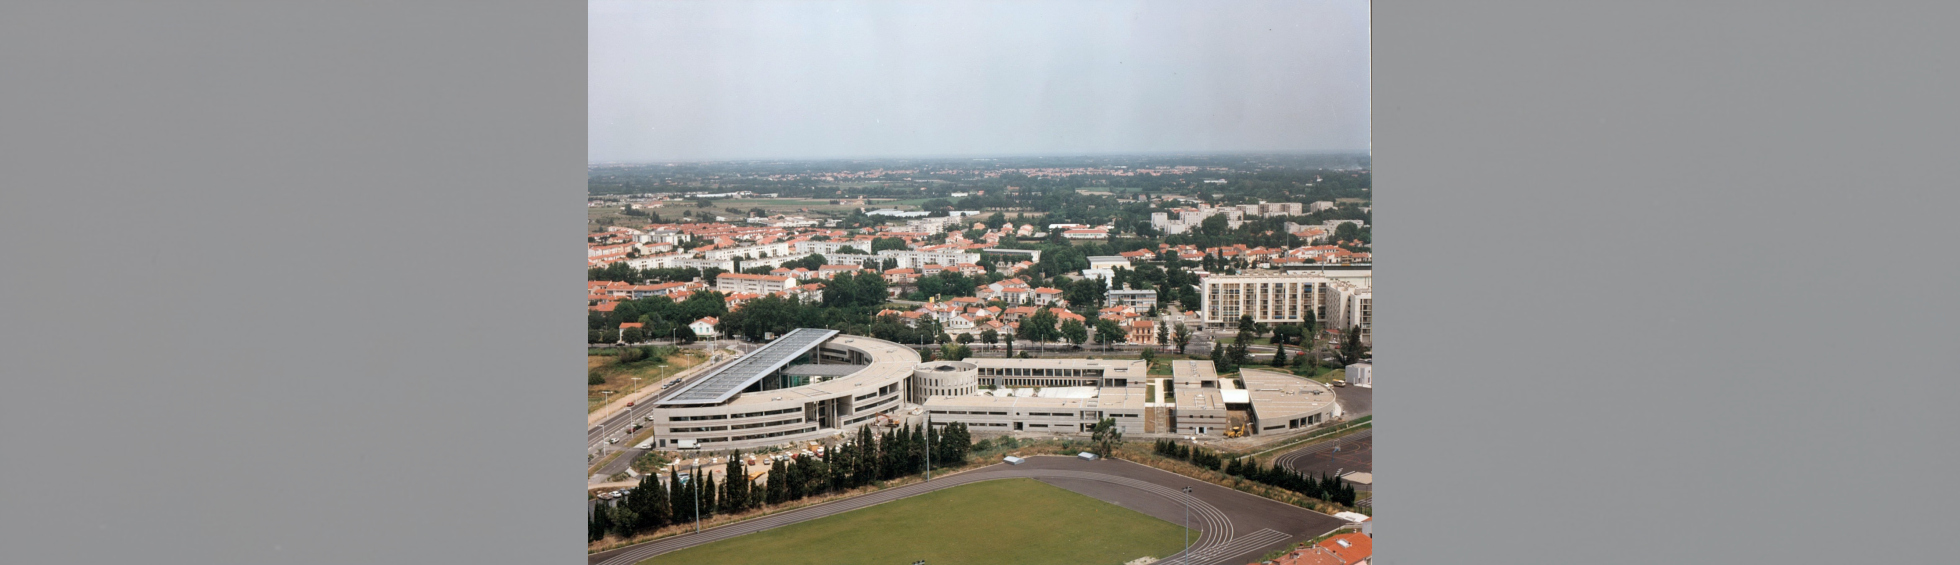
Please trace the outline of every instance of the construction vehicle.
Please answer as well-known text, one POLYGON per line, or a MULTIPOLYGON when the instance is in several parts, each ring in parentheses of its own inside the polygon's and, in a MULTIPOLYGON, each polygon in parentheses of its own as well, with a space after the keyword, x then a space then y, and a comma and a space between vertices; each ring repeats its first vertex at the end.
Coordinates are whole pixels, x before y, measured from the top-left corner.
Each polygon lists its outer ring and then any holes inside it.
POLYGON ((1225 434, 1225 438, 1234 438, 1243 437, 1247 434, 1246 425, 1234 425, 1225 434))

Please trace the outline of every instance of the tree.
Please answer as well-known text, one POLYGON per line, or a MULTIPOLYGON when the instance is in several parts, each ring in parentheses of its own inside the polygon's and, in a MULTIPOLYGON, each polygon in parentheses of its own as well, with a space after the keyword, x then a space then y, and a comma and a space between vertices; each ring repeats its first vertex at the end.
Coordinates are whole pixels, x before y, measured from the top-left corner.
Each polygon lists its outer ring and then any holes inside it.
POLYGON ((1092 443, 1095 454, 1101 457, 1107 457, 1122 440, 1122 432, 1117 427, 1116 421, 1112 418, 1104 418, 1092 427, 1092 443))
POLYGON ((742 453, 738 450, 730 454, 724 470, 724 482, 719 500, 719 506, 727 512, 737 512, 748 508, 746 472, 740 462, 742 453))
POLYGON ((588 374, 588 386, 597 385, 601 385, 605 383, 604 377, 596 370, 591 370, 588 374))
POLYGON ((774 460, 768 473, 766 485, 766 497, 767 503, 773 505, 785 502, 787 494, 788 473, 783 461, 779 460, 774 460))
POLYGON ((639 343, 645 341, 645 333, 643 329, 639 327, 631 327, 626 329, 622 333, 622 340, 627 343, 639 343))
POLYGON ((1275 352, 1271 361, 1271 366, 1283 368, 1287 366, 1287 357, 1285 351, 1285 345, 1276 340, 1274 341, 1275 352))
POLYGON ((1080 322, 1070 318, 1069 320, 1062 322, 1059 330, 1063 337, 1072 345, 1079 345, 1087 340, 1088 336, 1087 328, 1080 322))
POLYGON ((1250 334, 1253 339, 1257 338, 1260 332, 1258 330, 1258 324, 1251 315, 1242 315, 1238 321, 1238 329, 1239 335, 1244 336, 1250 334))
POLYGON ((1170 328, 1169 324, 1157 323, 1156 342, 1159 348, 1164 347, 1168 345, 1170 340, 1170 328))
POLYGON ((1040 343, 1044 343, 1058 336, 1057 327, 1057 316, 1047 308, 1043 308, 1021 320, 1017 333, 1020 338, 1040 343))
POLYGON ((909 248, 903 239, 893 237, 875 238, 872 243, 872 253, 875 253, 886 250, 905 250, 909 248))
POLYGON ((1150 348, 1143 348, 1139 353, 1139 357, 1146 362, 1146 367, 1148 367, 1150 363, 1154 361, 1155 354, 1155 350, 1150 348))
POLYGON ((1014 353, 1013 349, 1014 347, 1015 332, 998 333, 1005 346, 1005 357, 1012 357, 1014 353))
POLYGON ((1185 354, 1187 347, 1191 340, 1192 334, 1188 327, 1184 323, 1180 322, 1175 324, 1174 329, 1174 340, 1179 354, 1185 354))
POLYGON ((1360 337, 1360 330, 1358 325, 1352 327, 1347 331, 1339 353, 1343 366, 1355 364, 1364 357, 1364 349, 1360 337))
POLYGON ((997 330, 990 328, 981 332, 980 341, 990 347, 996 344, 1000 339, 1001 335, 997 330))
POLYGON ((1094 324, 1095 340, 1106 347, 1114 342, 1123 341, 1126 333, 1119 322, 1106 318, 1097 318, 1094 324))
POLYGON ((971 333, 961 333, 956 339, 957 343, 964 345, 973 343, 975 340, 971 333))
POLYGON ((700 511, 702 516, 711 517, 716 513, 718 506, 717 496, 718 492, 710 470, 698 472, 700 483, 700 511))
POLYGON ((991 230, 997 230, 1008 222, 1007 221, 1002 212, 996 212, 985 220, 985 225, 991 230))
POLYGON ((605 536, 612 527, 611 516, 611 504, 600 503, 594 506, 593 513, 588 522, 588 541, 597 541, 605 536))

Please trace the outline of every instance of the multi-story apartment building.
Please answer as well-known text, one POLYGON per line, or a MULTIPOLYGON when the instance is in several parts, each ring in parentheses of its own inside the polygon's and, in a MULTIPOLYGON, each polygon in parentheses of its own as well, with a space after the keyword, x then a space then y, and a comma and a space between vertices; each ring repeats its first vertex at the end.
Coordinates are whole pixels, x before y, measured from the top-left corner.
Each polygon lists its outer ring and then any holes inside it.
POLYGON ((1308 311, 1325 326, 1332 327, 1332 319, 1328 307, 1331 285, 1337 282, 1346 282, 1351 290, 1371 288, 1372 270, 1279 271, 1257 270, 1234 275, 1212 275, 1202 281, 1200 292, 1203 303, 1201 311, 1204 324, 1211 328, 1235 328, 1241 316, 1250 315, 1257 322, 1268 324, 1295 324, 1305 322, 1308 311))
POLYGON ((1357 328, 1364 343, 1372 343, 1372 291, 1371 286, 1355 284, 1351 281, 1336 281, 1328 285, 1327 311, 1326 326, 1344 331, 1357 328))
POLYGON ((725 293, 751 293, 764 295, 788 290, 795 286, 795 280, 788 277, 768 275, 756 275, 737 273, 722 273, 717 278, 716 290, 725 293))

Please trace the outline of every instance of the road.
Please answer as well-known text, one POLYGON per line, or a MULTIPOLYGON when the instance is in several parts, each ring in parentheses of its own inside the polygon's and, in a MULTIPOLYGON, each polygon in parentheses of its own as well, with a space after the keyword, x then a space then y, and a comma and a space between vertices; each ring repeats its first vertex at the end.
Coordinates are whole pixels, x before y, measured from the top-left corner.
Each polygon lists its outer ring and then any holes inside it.
POLYGON ((1353 386, 1330 387, 1342 409, 1344 417, 1350 420, 1355 419, 1372 414, 1372 388, 1353 386))
MULTIPOLYGON (((1274 461, 1284 467, 1310 476, 1351 472, 1372 472, 1372 427, 1335 439, 1308 445, 1278 456, 1274 461)), ((1370 490, 1371 485, 1356 485, 1357 490, 1370 490)))
MULTIPOLYGON (((631 446, 623 443, 627 438, 621 437, 622 444, 604 444, 605 440, 616 435, 634 421, 643 421, 651 412, 654 401, 678 391, 682 386, 676 385, 671 388, 658 391, 630 407, 615 408, 615 414, 606 417, 598 424, 588 428, 588 452, 598 450, 602 454, 611 450, 623 449, 631 446)), ((733 361, 739 356, 729 356, 718 362, 692 368, 680 373, 690 379, 733 361)), ((734 347, 745 352, 752 349, 757 345, 737 342, 734 347)))
MULTIPOLYGON (((588 559, 589 565, 629 565, 661 554, 760 531, 847 512, 898 499, 975 482, 1013 478, 1032 478, 1177 523, 1183 523, 1188 502, 1190 526, 1203 534, 1192 542, 1189 562, 1198 565, 1250 563, 1269 551, 1331 531, 1347 523, 1338 518, 1126 461, 1112 460, 1084 461, 1073 457, 1035 456, 1020 465, 997 464, 951 476, 795 510, 592 555, 588 559), (1191 486, 1193 494, 1187 497, 1178 489, 1191 486)), ((1183 562, 1182 551, 1159 562, 1183 562)))

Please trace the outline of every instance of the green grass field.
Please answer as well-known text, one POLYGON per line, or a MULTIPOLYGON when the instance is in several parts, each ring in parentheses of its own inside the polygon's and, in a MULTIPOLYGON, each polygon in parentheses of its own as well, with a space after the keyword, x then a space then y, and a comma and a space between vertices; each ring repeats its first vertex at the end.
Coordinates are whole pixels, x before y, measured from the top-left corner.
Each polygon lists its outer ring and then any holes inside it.
MULTIPOLYGON (((851 512, 699 546, 642 561, 639 565, 790 564, 909 564, 922 559, 932 565, 991 564, 1119 564, 1144 556, 1163 557, 1182 549, 1185 535, 1181 526, 1031 479, 1006 479, 978 483, 912 497, 851 512)), ((1191 540, 1196 544, 1198 532, 1192 531, 1191 540)))

